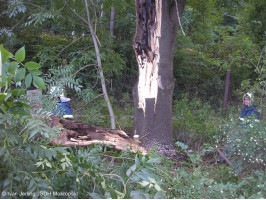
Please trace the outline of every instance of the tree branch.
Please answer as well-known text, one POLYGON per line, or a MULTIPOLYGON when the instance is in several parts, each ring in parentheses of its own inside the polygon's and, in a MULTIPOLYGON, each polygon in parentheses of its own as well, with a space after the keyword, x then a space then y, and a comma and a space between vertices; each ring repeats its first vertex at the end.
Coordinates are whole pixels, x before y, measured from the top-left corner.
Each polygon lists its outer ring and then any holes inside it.
POLYGON ((76 75, 76 74, 85 68, 89 67, 90 66, 97 66, 98 68, 98 65, 94 64, 88 64, 90 65, 86 65, 75 72, 72 76, 76 75))
POLYGON ((71 11, 80 19, 87 25, 89 26, 89 24, 87 20, 86 20, 81 16, 73 9, 72 9, 68 3, 66 1, 66 3, 71 11))
POLYGON ((66 49, 71 45, 82 38, 83 36, 84 38, 83 34, 82 36, 74 40, 68 45, 60 51, 57 55, 57 57, 66 49))
POLYGON ((75 113, 86 107, 87 105, 99 97, 104 95, 105 94, 101 94, 97 96, 88 102, 86 103, 76 110, 75 109, 75 113))
POLYGON ((176 8, 177 13, 178 23, 184 36, 185 36, 185 32, 184 31, 181 23, 181 19, 179 13, 178 7, 177 0, 175 0, 176 8))

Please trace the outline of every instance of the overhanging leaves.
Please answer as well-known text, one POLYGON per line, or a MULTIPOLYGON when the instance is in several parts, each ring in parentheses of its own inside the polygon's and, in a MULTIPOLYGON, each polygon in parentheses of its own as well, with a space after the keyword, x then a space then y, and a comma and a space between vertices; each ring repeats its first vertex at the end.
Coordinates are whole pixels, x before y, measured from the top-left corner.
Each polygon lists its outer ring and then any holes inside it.
POLYGON ((41 89, 45 89, 45 84, 42 78, 37 76, 33 76, 33 82, 34 86, 41 89))
POLYGON ((19 61, 20 62, 24 61, 25 57, 25 47, 20 48, 16 53, 15 56, 15 60, 19 61))
POLYGON ((15 75, 15 81, 18 82, 24 79, 26 73, 26 69, 25 68, 21 68, 19 69, 18 69, 15 75))
POLYGON ((25 62, 25 67, 30 71, 38 69, 41 67, 38 63, 34 62, 27 62, 26 64, 25 62))

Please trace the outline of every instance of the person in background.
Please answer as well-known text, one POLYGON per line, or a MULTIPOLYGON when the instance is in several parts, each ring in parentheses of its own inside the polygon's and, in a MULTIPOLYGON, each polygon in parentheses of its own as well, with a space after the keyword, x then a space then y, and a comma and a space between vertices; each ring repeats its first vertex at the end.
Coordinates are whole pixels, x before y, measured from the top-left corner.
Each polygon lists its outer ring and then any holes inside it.
POLYGON ((260 114, 257 110, 255 106, 253 105, 254 99, 253 95, 250 93, 246 93, 243 97, 243 102, 244 106, 240 114, 239 121, 240 125, 248 124, 252 118, 254 121, 254 118, 256 122, 258 122, 260 118, 260 114))
MULTIPOLYGON (((57 114, 63 117, 63 119, 72 120, 73 120, 72 108, 68 102, 70 101, 70 98, 65 97, 63 92, 61 95, 60 93, 58 98, 57 96, 57 107, 55 111, 54 110, 53 115, 55 115, 57 114)), ((54 86, 53 88, 52 86, 50 93, 52 94, 56 92, 58 93, 59 89, 58 87, 54 86)))

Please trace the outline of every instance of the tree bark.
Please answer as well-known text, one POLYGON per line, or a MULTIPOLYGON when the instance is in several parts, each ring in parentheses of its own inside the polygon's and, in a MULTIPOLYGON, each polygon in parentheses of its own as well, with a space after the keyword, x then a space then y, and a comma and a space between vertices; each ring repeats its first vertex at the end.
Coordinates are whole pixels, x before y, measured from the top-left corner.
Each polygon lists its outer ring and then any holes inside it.
MULTIPOLYGON (((172 157, 175 153, 175 149, 172 143, 173 136, 172 123, 172 98, 174 86, 173 71, 173 55, 178 25, 177 11, 176 8, 175 1, 171 0, 135 0, 136 12, 136 32, 133 42, 133 46, 138 64, 139 73, 138 76, 138 80, 133 90, 134 104, 134 121, 133 130, 135 135, 139 135, 143 146, 148 150, 152 150, 156 144, 158 148, 157 151, 164 155, 172 157)), ((178 7, 179 15, 181 16, 185 4, 185 0, 178 0, 178 7)))
POLYGON ((88 3, 87 0, 85 0, 86 9, 88 21, 87 20, 89 28, 89 29, 92 36, 93 41, 95 50, 98 67, 100 77, 101 81, 102 89, 106 103, 108 108, 111 121, 111 129, 116 129, 115 118, 115 116, 109 99, 106 87, 104 76, 102 68, 102 66, 99 49, 95 33, 92 26, 90 19, 90 15, 88 7, 88 3))
POLYGON ((112 5, 111 9, 110 22, 110 32, 111 40, 114 35, 114 25, 115 13, 115 9, 112 5))
MULTIPOLYGON (((0 53, 0 83, 2 80, 1 75, 2 77, 2 61, 1 50, 0 53)), ((0 90, 0 92, 1 92, 1 91, 0 90)))
POLYGON ((224 96, 224 102, 223 106, 224 112, 225 114, 227 110, 228 98, 229 91, 230 81, 230 69, 228 69, 226 75, 225 91, 224 96))

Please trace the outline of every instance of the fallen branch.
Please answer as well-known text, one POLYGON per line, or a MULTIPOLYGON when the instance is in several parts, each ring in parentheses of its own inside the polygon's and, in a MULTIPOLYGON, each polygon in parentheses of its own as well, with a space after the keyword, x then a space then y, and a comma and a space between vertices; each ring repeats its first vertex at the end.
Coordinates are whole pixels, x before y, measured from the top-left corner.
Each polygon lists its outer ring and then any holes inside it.
POLYGON ((219 148, 216 148, 216 149, 219 154, 226 162, 229 166, 232 166, 232 164, 229 160, 219 148))

